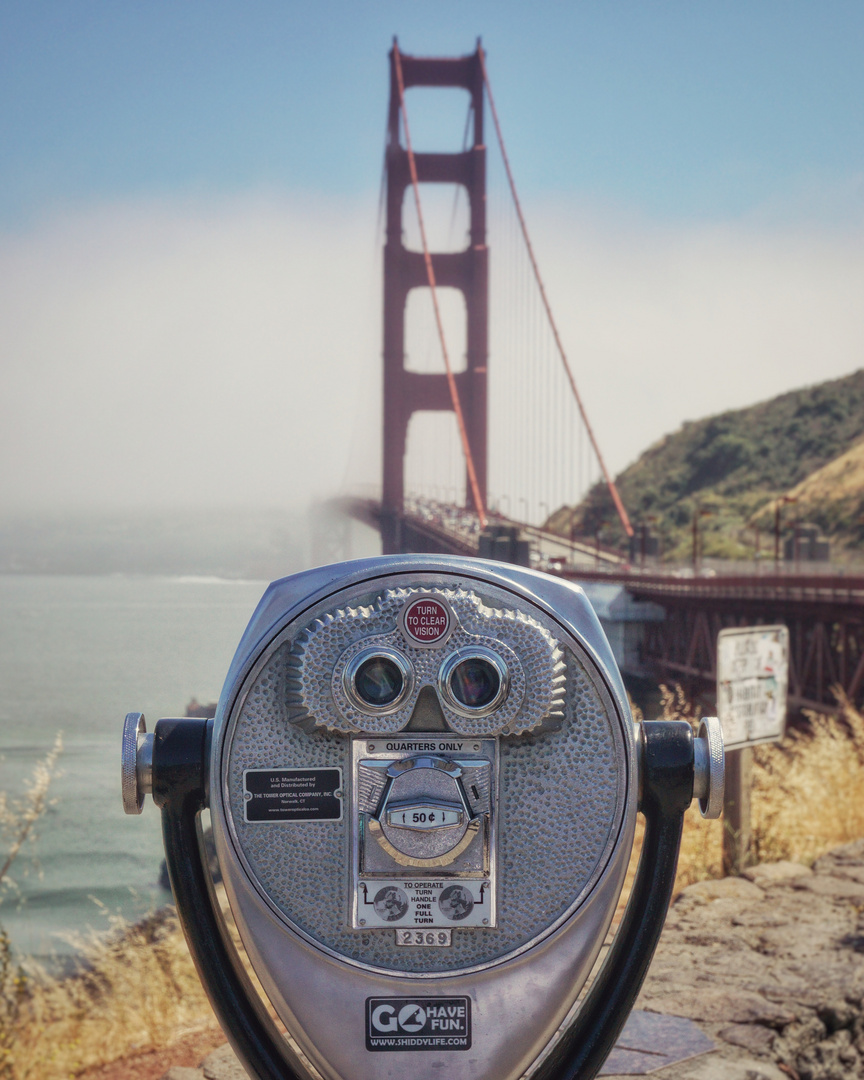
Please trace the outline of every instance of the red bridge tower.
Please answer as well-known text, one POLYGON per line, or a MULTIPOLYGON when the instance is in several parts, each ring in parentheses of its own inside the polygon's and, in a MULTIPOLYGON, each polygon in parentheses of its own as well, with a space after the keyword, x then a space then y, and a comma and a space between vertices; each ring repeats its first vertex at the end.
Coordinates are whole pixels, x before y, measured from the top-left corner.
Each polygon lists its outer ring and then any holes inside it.
MULTIPOLYGON (((486 506, 487 480, 488 250, 486 244, 486 160, 483 136, 484 79, 478 44, 476 53, 460 58, 418 58, 399 54, 405 89, 414 86, 463 88, 471 95, 473 118, 473 145, 462 153, 415 153, 418 182, 460 184, 467 190, 470 209, 470 243, 464 251, 431 254, 437 287, 457 287, 465 295, 467 356, 466 369, 454 375, 482 504, 486 506)), ((445 372, 425 375, 405 369, 405 310, 410 289, 429 287, 423 253, 408 250, 403 244, 402 217, 405 191, 411 183, 408 154, 400 140, 400 98, 393 51, 390 55, 390 94, 386 164, 387 220, 384 268, 383 482, 381 528, 383 553, 400 553, 404 496, 404 461, 409 420, 415 411, 454 410, 445 372)))

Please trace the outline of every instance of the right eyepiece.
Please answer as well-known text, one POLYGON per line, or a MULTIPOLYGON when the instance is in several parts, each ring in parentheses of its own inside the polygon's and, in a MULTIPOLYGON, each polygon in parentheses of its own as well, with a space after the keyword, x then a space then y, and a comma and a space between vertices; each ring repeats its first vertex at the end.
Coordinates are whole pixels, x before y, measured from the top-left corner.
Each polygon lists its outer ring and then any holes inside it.
POLYGON ((509 690, 509 672, 503 659, 491 650, 481 647, 469 647, 453 653, 442 666, 439 676, 439 690, 448 705, 458 714, 465 716, 481 716, 490 713, 499 707, 506 698, 509 690))
POLYGON ((413 684, 413 672, 407 659, 394 649, 373 646, 358 652, 347 665, 343 677, 343 686, 348 697, 361 711, 378 715, 395 712, 410 695, 413 684))

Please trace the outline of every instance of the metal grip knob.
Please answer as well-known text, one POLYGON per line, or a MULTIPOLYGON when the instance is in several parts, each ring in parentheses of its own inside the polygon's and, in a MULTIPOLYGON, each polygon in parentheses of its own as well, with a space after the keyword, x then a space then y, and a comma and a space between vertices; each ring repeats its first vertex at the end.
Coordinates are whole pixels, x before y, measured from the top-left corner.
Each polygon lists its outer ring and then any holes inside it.
POLYGON ((717 717, 701 718, 697 736, 694 742, 694 778, 693 797, 699 799, 700 812, 704 818, 715 819, 720 817, 723 807, 725 784, 725 757, 721 725, 717 717))
POLYGON ((152 791, 152 759, 154 735, 146 733, 145 715, 134 712, 126 715, 123 730, 121 756, 121 783, 123 807, 126 814, 140 814, 143 809, 145 795, 152 791))

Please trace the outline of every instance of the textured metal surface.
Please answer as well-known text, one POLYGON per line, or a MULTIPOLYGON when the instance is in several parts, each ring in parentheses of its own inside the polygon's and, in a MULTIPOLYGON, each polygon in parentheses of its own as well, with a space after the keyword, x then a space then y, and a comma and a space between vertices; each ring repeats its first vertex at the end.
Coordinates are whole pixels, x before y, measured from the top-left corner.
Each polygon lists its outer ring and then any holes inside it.
MULTIPOLYGON (((563 650, 553 634, 558 628, 530 604, 514 607, 516 597, 490 585, 465 590, 457 579, 418 581, 418 590, 442 590, 462 621, 473 631, 486 627, 485 618, 513 643, 514 665, 524 658, 541 704, 527 705, 520 713, 536 723, 546 715, 566 672, 567 694, 557 730, 501 740, 498 928, 456 932, 450 950, 396 949, 392 931, 368 933, 347 930, 345 875, 350 851, 345 822, 270 824, 265 829, 243 821, 242 772, 250 768, 347 766, 348 739, 313 726, 311 732, 293 722, 295 712, 289 705, 297 677, 297 642, 326 641, 327 652, 318 658, 318 681, 306 676, 317 695, 317 712, 335 712, 326 692, 342 685, 339 677, 327 678, 354 634, 358 649, 368 644, 369 625, 392 635, 399 612, 415 590, 360 587, 347 605, 316 612, 286 629, 267 652, 235 710, 229 738, 231 747, 227 786, 232 828, 251 873, 276 909, 313 940, 351 961, 385 969, 408 971, 450 971, 485 964, 524 947, 564 918, 600 873, 620 828, 625 796, 627 746, 613 705, 596 672, 590 673, 575 641, 563 650), (538 641, 545 652, 547 669, 540 668, 538 641), (363 611, 354 624, 344 612, 363 611), (392 620, 389 632, 383 612, 392 620)), ((440 654, 427 648, 417 651, 437 668, 442 654, 465 643, 458 627, 440 654)))
POLYGON ((510 675, 509 693, 498 709, 487 715, 467 715, 465 709, 453 710, 446 698, 441 698, 442 711, 452 731, 468 736, 505 733, 519 734, 560 724, 565 689, 563 653, 554 635, 533 616, 513 607, 513 598, 501 597, 501 608, 484 602, 475 591, 457 587, 435 589, 431 587, 384 589, 367 604, 351 604, 326 611, 299 631, 290 653, 286 687, 292 720, 307 729, 321 727, 333 732, 391 734, 406 726, 423 687, 437 687, 442 664, 456 651, 472 646, 490 649, 505 661, 510 675), (361 711, 345 691, 343 674, 356 655, 375 646, 397 650, 409 660, 414 672, 413 686, 400 708, 383 716, 361 711), (432 591, 443 598, 453 611, 457 624, 439 648, 413 643, 398 626, 399 615, 414 597, 432 591), (332 672, 329 682, 323 675, 332 672))
POLYGON ((696 740, 694 740, 694 797, 699 799, 700 812, 704 818, 713 819, 719 818, 723 809, 725 785, 725 757, 722 730, 719 719, 715 717, 701 719, 696 740))
POLYGON ((146 732, 145 718, 142 713, 133 712, 126 715, 123 728, 121 748, 121 788, 123 808, 126 814, 135 815, 142 813, 145 793, 139 788, 137 763, 139 735, 146 732))

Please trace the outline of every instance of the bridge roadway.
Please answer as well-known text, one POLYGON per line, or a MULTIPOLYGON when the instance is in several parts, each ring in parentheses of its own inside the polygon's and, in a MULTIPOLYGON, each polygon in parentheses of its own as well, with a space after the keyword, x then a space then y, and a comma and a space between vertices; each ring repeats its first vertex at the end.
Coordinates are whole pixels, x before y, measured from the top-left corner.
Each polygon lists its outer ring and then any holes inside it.
MULTIPOLYGON (((710 693, 716 686, 716 644, 718 631, 724 628, 785 623, 790 633, 789 707, 836 713, 838 691, 859 708, 864 707, 864 574, 764 572, 700 575, 685 571, 658 573, 634 569, 613 553, 579 541, 573 543, 536 527, 520 526, 531 536, 539 569, 588 585, 595 583, 623 586, 637 606, 645 602, 647 611, 663 610, 663 618, 649 617, 639 626, 638 671, 666 683, 678 681, 692 690, 710 693)), ((476 555, 480 529, 475 514, 463 509, 426 500, 412 500, 399 521, 402 551, 476 555)), ((343 498, 339 510, 380 530, 382 506, 374 499, 343 498)))
MULTIPOLYGON (((402 550, 408 552, 477 556, 480 531, 479 522, 475 513, 464 508, 432 500, 406 498, 406 512, 401 515, 398 525, 402 550)), ((500 515, 489 514, 489 524, 515 525, 530 538, 544 570, 559 564, 596 569, 603 566, 620 567, 624 562, 620 555, 605 548, 579 540, 570 541, 538 527, 517 522, 500 515)), ((372 498, 348 496, 335 500, 333 505, 343 513, 380 532, 383 511, 380 501, 372 498)))

